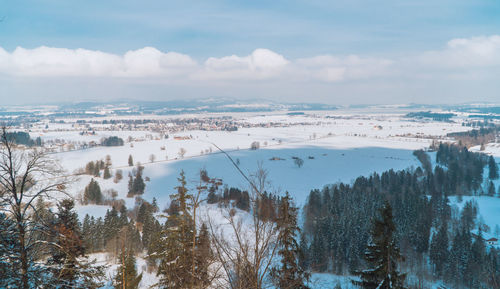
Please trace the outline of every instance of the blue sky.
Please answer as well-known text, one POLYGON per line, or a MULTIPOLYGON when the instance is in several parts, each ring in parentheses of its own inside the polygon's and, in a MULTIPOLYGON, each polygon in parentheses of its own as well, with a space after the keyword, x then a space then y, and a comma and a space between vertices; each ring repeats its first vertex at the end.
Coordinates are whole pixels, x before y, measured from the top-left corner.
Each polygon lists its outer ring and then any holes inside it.
POLYGON ((499 86, 490 74, 499 72, 500 46, 496 37, 500 34, 500 0, 391 1, 356 0, 344 1, 259 1, 114 1, 72 1, 68 0, 36 1, 0 1, 0 48, 0 98, 9 99, 8 95, 16 94, 21 102, 39 101, 41 97, 55 101, 63 100, 135 98, 168 99, 192 97, 230 96, 235 98, 266 97, 289 101, 307 100, 334 103, 368 103, 435 102, 438 95, 444 101, 462 102, 475 100, 496 101, 499 86), (92 67, 89 72, 87 63, 103 62, 112 63, 105 67, 92 67), (136 51, 133 71, 125 55, 136 51), (96 57, 97 51, 106 53, 105 60, 96 57), (473 60, 457 65, 457 58, 473 60), (156 70, 154 61, 159 61, 162 71, 156 70), (77 49, 84 49, 83 54, 73 55, 77 49), (144 55, 143 47, 154 48, 144 55), (167 55, 171 51, 180 55, 167 55), (271 69, 267 62, 275 63, 271 69), (318 60, 318 56, 330 56, 318 60), (40 51, 40 47, 50 48, 40 51))

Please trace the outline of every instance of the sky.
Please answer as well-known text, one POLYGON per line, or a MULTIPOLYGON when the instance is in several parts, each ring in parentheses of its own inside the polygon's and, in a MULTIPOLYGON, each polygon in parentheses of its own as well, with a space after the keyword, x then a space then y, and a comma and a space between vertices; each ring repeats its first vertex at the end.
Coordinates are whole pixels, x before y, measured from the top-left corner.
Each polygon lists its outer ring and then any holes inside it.
POLYGON ((241 99, 268 99, 283 102, 319 102, 331 104, 393 104, 408 103, 441 104, 476 102, 500 102, 500 0, 372 0, 320 1, 314 0, 234 1, 177 1, 155 0, 148 1, 110 0, 103 1, 43 0, 23 1, 0 0, 0 100, 2 104, 35 104, 88 101, 113 101, 126 99, 149 100, 167 100, 218 97, 241 99))

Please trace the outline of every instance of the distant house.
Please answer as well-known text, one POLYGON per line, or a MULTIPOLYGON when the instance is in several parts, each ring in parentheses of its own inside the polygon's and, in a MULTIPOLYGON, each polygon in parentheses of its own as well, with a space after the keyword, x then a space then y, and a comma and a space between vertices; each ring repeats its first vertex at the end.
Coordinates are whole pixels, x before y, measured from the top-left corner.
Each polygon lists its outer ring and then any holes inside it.
POLYGON ((485 240, 486 244, 493 246, 499 245, 498 244, 498 239, 493 237, 494 238, 492 238, 485 240))

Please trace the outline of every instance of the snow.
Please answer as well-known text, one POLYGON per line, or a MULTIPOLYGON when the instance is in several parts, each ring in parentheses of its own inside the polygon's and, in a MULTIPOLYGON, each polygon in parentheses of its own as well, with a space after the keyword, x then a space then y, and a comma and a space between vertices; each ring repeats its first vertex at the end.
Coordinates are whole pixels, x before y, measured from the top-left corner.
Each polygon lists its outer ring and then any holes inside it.
POLYGON ((480 196, 462 196, 462 202, 460 202, 457 196, 450 197, 450 202, 452 206, 455 206, 461 210, 467 201, 473 200, 478 203, 479 210, 479 214, 478 218, 482 218, 485 224, 490 228, 491 232, 493 232, 496 226, 500 226, 500 197, 480 196))
MULTIPOLYGON (((193 130, 170 134, 168 139, 160 139, 158 134, 147 130, 127 131, 111 131, 107 125, 91 125, 98 129, 95 135, 80 135, 82 128, 74 127, 75 119, 63 124, 50 123, 48 131, 44 129, 46 123, 30 132, 33 138, 39 136, 45 141, 81 142, 100 141, 102 137, 119 136, 127 142, 122 147, 98 147, 74 151, 60 152, 52 154, 70 174, 84 167, 89 161, 104 160, 107 155, 111 156, 113 176, 117 169, 123 170, 123 178, 118 184, 109 179, 96 178, 104 195, 112 189, 118 192, 117 199, 125 199, 128 209, 135 205, 135 198, 127 198, 128 175, 134 167, 128 167, 128 156, 132 155, 135 163, 140 162, 144 167, 143 177, 149 177, 145 192, 141 197, 149 201, 156 197, 160 210, 166 208, 170 202, 170 197, 178 183, 177 179, 181 170, 185 171, 189 188, 194 189, 198 183, 199 169, 206 169, 210 177, 221 178, 226 185, 249 190, 249 185, 234 167, 227 157, 216 149, 215 144, 228 152, 246 174, 251 175, 261 165, 268 173, 269 191, 281 193, 288 191, 299 207, 304 204, 310 191, 340 181, 349 183, 357 177, 392 169, 397 170, 420 166, 419 162, 412 154, 414 150, 427 148, 432 142, 432 136, 447 141, 446 133, 470 130, 457 122, 416 121, 403 118, 401 114, 384 112, 368 114, 364 111, 349 112, 341 111, 325 111, 291 116, 284 113, 259 113, 231 114, 237 122, 244 126, 251 124, 259 127, 243 127, 234 132, 193 130), (303 166, 297 168, 292 157, 298 157, 304 160, 303 166), (260 150, 249 150, 250 144, 255 141, 260 142, 260 150), (174 136, 189 136, 184 140, 175 140, 174 136), (181 148, 187 151, 183 158, 178 154, 181 148), (155 162, 150 161, 151 154, 155 154, 155 162), (136 140, 127 143, 128 136, 136 140), (274 157, 284 160, 270 160, 274 157)), ((464 197, 461 203, 455 198, 450 198, 453 205, 460 209, 468 199, 475 199, 479 205, 481 217, 492 230, 500 223, 500 198, 482 197, 464 197)), ((314 288, 333 288, 337 282, 344 288, 354 288, 350 280, 355 277, 313 273, 310 286, 314 288)), ((216 225, 227 228, 226 211, 214 205, 202 205, 197 213, 200 218, 210 216, 216 225)), ((76 208, 81 220, 88 214, 96 217, 103 217, 110 206, 77 204, 76 208)), ((93 176, 83 175, 75 177, 74 183, 68 187, 68 193, 78 199, 93 176)), ((137 257, 138 270, 144 272, 140 288, 147 288, 157 282, 156 274, 145 272, 145 259, 137 257)), ((107 279, 112 280, 118 265, 106 254, 92 254, 103 264, 111 264, 106 273, 107 279)), ((487 144, 484 152, 500 157, 500 144, 487 144)), ((128 119, 153 118, 167 120, 172 116, 119 116, 128 119)), ((240 211, 236 216, 248 227, 251 221, 246 213, 240 211)), ((109 282, 105 288, 111 288, 109 282)), ((435 163, 435 156, 430 159, 435 163)), ((184 115, 177 118, 193 116, 184 115)), ((500 180, 495 182, 497 188, 500 180)))

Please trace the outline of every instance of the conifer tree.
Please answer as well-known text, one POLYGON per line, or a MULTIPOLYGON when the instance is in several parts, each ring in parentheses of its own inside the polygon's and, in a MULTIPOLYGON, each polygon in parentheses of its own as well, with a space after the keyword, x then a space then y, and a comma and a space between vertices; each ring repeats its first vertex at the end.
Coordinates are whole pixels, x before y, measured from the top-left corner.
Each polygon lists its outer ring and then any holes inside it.
POLYGON ((85 187, 84 191, 83 200, 84 204, 101 204, 103 200, 103 198, 101 190, 99 185, 98 182, 93 179, 91 179, 90 183, 85 187))
POLYGON ((431 242, 429 256, 430 260, 434 267, 434 271, 437 277, 443 276, 444 270, 446 265, 448 261, 448 257, 449 253, 448 248, 449 245, 447 224, 443 223, 439 229, 439 231, 433 237, 431 242))
POLYGON ((128 166, 133 166, 134 164, 132 155, 129 155, 128 160, 128 166))
POLYGON ((354 284, 368 289, 383 289, 396 288, 394 289, 404 288, 405 274, 401 274, 397 268, 397 264, 402 258, 394 236, 396 229, 393 218, 391 205, 387 201, 380 211, 381 219, 375 219, 371 232, 371 242, 368 246, 365 255, 365 259, 370 266, 368 270, 361 271, 356 274, 360 276, 361 281, 353 281, 354 284))
POLYGON ((104 169, 103 176, 104 179, 108 179, 112 177, 111 176, 110 170, 108 165, 105 165, 104 169))
POLYGON ((493 156, 490 156, 488 160, 489 174, 489 179, 491 180, 495 180, 499 178, 498 166, 497 165, 493 156))
POLYGON ((278 242, 280 249, 278 253, 281 257, 281 265, 273 268, 271 272, 271 277, 276 288, 283 289, 293 289, 291 288, 304 289, 309 288, 305 284, 309 276, 299 264, 300 248, 297 239, 300 230, 297 224, 297 208, 292 205, 291 198, 287 191, 286 194, 281 200, 279 211, 279 215, 277 220, 278 224, 279 232, 278 242))
POLYGON ((145 189, 145 185, 144 181, 142 177, 142 174, 144 167, 140 166, 138 166, 137 171, 135 177, 133 181, 132 190, 133 194, 143 194, 145 189))
POLYGON ((193 288, 195 281, 191 273, 192 267, 192 257, 194 252, 192 251, 193 229, 193 221, 190 212, 190 206, 188 200, 193 197, 188 192, 184 172, 182 171, 178 180, 180 184, 176 187, 177 193, 171 196, 172 202, 177 202, 179 205, 179 213, 168 215, 164 231, 163 229, 160 247, 157 256, 159 256, 160 262, 157 273, 160 277, 159 286, 162 288, 193 288))
POLYGON ((74 210, 74 201, 70 199, 64 199, 58 205, 58 213, 53 228, 56 246, 51 247, 51 257, 47 260, 52 276, 50 283, 46 284, 46 288, 70 289, 75 288, 95 288, 99 286, 99 281, 102 276, 102 268, 86 261, 85 250, 82 240, 77 214, 74 210))
POLYGON ((142 279, 142 273, 138 275, 136 268, 136 260, 133 251, 122 248, 122 251, 120 257, 120 265, 117 270, 117 273, 114 280, 114 288, 119 289, 135 289, 139 288, 139 284, 142 279))

